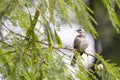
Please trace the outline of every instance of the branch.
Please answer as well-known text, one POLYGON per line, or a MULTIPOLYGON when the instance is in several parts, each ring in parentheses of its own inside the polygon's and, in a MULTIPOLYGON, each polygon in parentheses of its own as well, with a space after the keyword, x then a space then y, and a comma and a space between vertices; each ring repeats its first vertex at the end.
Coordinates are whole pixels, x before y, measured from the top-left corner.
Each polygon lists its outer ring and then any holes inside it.
POLYGON ((1 23, 2 25, 12 33, 21 37, 28 38, 24 36, 15 32, 10 29, 3 23, 1 23))
MULTIPOLYGON (((2 25, 6 28, 12 33, 18 36, 22 37, 26 39, 32 39, 30 38, 29 38, 20 34, 17 33, 8 28, 3 22, 2 25)), ((66 49, 72 51, 78 51, 76 49, 68 47, 62 47, 52 46, 53 49, 56 49, 60 51, 61 53, 61 50, 58 49, 66 49)), ((35 41, 42 44, 43 44, 47 46, 48 46, 48 44, 44 42, 37 40, 35 41)), ((86 52, 83 54, 86 54, 93 57, 98 58, 94 55, 90 54, 86 52)), ((66 55, 65 53, 64 55, 66 55)), ((63 53, 64 52, 62 52, 62 53, 63 53)))
POLYGON ((14 47, 14 46, 2 40, 0 40, 0 42, 1 42, 6 45, 10 47, 14 47))

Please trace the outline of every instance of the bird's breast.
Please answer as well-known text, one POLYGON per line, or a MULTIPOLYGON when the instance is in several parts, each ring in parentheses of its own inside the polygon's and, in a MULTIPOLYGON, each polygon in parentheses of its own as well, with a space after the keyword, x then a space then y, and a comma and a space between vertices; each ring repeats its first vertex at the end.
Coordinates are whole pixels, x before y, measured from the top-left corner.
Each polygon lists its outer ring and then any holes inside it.
POLYGON ((87 40, 85 38, 81 38, 80 42, 79 43, 79 49, 81 50, 85 50, 88 46, 87 40))

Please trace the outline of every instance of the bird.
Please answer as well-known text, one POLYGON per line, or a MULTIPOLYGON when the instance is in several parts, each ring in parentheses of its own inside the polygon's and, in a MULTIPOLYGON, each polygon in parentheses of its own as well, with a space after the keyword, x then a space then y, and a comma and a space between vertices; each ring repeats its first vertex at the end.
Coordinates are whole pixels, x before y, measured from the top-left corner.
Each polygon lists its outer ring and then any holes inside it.
MULTIPOLYGON (((88 43, 86 37, 86 33, 84 29, 82 28, 77 29, 79 30, 75 30, 80 34, 76 36, 74 40, 73 46, 76 51, 77 49, 78 54, 79 52, 81 56, 84 52, 85 53, 86 48, 88 47, 88 43)), ((77 61, 76 56, 74 53, 71 63, 71 66, 75 67, 76 61, 77 61)))

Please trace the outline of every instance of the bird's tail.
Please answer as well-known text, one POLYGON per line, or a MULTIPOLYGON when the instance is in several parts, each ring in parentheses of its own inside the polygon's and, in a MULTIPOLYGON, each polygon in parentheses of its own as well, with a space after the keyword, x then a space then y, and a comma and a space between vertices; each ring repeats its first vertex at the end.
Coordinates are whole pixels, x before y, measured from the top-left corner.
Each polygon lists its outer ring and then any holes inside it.
POLYGON ((74 54, 72 61, 71 62, 71 66, 75 67, 76 62, 76 58, 74 54))
MULTIPOLYGON (((76 61, 77 63, 76 55, 74 55, 72 60, 71 61, 71 66, 75 67, 76 61)), ((80 55, 81 55, 85 52, 81 52, 80 55)))

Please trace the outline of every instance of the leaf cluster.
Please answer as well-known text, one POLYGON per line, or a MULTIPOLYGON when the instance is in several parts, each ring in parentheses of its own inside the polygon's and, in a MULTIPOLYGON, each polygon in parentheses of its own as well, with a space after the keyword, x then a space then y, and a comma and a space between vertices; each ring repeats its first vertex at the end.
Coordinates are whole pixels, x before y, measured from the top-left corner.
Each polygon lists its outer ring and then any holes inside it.
MULTIPOLYGON (((87 69, 84 67, 81 61, 82 58, 78 55, 78 60, 77 64, 79 69, 75 69, 75 72, 68 68, 68 66, 73 68, 71 65, 64 62, 63 59, 64 56, 71 58, 60 50, 63 49, 73 51, 75 50, 71 48, 68 48, 62 45, 62 42, 57 32, 57 28, 59 24, 57 20, 59 19, 62 20, 66 20, 71 27, 73 27, 71 24, 71 20, 68 12, 72 12, 76 14, 76 18, 79 25, 83 26, 84 29, 89 32, 96 38, 98 37, 98 33, 97 32, 92 24, 92 20, 96 25, 97 23, 94 19, 90 14, 90 13, 94 14, 94 12, 81 0, 40 0, 36 2, 37 1, 31 0, 3 0, 5 1, 0 1, 0 16, 1 20, 0 24, 2 25, 0 29, 2 28, 1 32, 0 45, 0 73, 5 80, 73 80, 77 79, 86 80, 97 80, 97 77, 93 74, 96 73, 104 80, 108 78, 106 77, 109 76, 109 80, 119 80, 120 67, 114 64, 110 63, 106 61, 98 54, 94 55, 89 55, 96 58, 104 65, 103 69, 99 70, 98 65, 99 64, 93 64, 94 67, 95 65, 95 71, 87 69), (23 34, 20 33, 13 30, 12 30, 10 26, 13 26, 14 28, 18 28, 22 29, 23 34), (7 35, 3 36, 4 32, 2 35, 2 30, 6 30, 5 31, 7 35), (8 20, 10 24, 6 23, 8 20)), ((120 0, 103 0, 103 2, 108 11, 109 17, 113 25, 117 31, 118 33, 119 31, 120 24, 119 20, 115 11, 115 3, 120 8, 119 3, 120 5, 120 0)), ((76 54, 78 54, 77 51, 76 54)))

